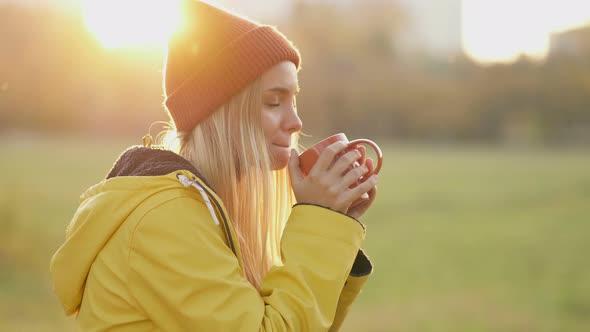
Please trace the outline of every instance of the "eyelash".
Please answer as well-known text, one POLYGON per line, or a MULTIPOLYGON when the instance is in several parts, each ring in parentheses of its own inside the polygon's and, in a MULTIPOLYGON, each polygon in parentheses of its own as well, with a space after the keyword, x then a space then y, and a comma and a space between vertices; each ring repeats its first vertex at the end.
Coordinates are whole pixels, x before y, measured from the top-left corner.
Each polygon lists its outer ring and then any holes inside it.
MULTIPOLYGON (((278 103, 276 104, 266 104, 267 106, 273 108, 278 107, 282 104, 278 103)), ((294 98, 293 100, 293 106, 297 107, 296 106, 296 102, 294 98)))

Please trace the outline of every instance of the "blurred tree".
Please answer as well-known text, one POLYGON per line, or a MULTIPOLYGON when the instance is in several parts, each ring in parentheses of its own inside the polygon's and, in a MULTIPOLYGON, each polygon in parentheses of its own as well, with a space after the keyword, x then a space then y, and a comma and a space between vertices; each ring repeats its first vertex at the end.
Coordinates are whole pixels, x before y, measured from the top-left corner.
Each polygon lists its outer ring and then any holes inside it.
MULTIPOLYGON (((445 60, 424 54, 414 54, 410 57, 400 49, 400 39, 407 27, 406 15, 394 1, 371 0, 335 6, 327 2, 295 1, 289 19, 276 23, 302 51, 303 61, 300 77, 302 92, 297 104, 304 121, 304 132, 321 136, 343 131, 351 137, 392 138, 419 141, 477 141, 526 144, 590 144, 590 46, 590 26, 567 35, 567 52, 553 51, 545 63, 523 57, 513 64, 480 66, 461 54, 445 60)), ((0 11, 0 131, 13 130, 73 131, 141 135, 153 121, 168 119, 162 110, 161 68, 164 49, 104 49, 86 29, 80 16, 44 9, 2 5, 0 11)))
POLYGON ((46 131, 78 130, 83 133, 94 127, 97 131, 123 133, 128 129, 139 131, 137 118, 146 119, 140 123, 144 128, 148 121, 144 115, 148 99, 152 109, 160 109, 161 98, 160 69, 163 50, 149 53, 144 50, 105 50, 86 29, 81 15, 69 15, 65 13, 42 8, 30 8, 15 6, 0 7, 0 84, 8 86, 0 95, 0 117, 3 129, 39 130, 46 131))

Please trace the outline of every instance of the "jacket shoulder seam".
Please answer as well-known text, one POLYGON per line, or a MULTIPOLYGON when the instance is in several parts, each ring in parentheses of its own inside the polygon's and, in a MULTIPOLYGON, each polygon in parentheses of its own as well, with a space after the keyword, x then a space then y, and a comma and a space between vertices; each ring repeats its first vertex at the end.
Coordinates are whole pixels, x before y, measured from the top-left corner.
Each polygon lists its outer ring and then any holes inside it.
POLYGON ((144 219, 149 213, 165 204, 178 199, 184 198, 188 198, 193 200, 204 205, 204 203, 194 197, 191 196, 184 193, 180 193, 159 202, 155 204, 151 207, 142 213, 133 227, 133 228, 129 237, 129 240, 127 244, 128 252, 127 262, 129 262, 130 251, 135 234, 144 219))
MULTIPOLYGON (((183 198, 188 198, 193 200, 196 202, 203 204, 204 203, 190 195, 188 195, 184 192, 175 195, 164 200, 158 202, 148 209, 142 213, 133 227, 127 244, 127 256, 126 254, 127 270, 125 275, 126 283, 129 286, 129 279, 130 271, 131 267, 130 260, 132 249, 132 243, 135 236, 137 230, 140 226, 145 217, 151 212, 156 209, 172 201, 183 198)), ((135 297, 129 292, 130 297, 133 299, 135 308, 141 311, 141 310, 136 301, 135 297)))

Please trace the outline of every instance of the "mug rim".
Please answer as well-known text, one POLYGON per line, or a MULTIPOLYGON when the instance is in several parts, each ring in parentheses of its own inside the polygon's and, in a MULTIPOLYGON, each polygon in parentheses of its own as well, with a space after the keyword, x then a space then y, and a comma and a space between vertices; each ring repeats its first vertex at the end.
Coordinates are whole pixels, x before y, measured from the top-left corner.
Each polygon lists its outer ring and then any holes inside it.
POLYGON ((323 149, 327 147, 329 145, 336 142, 337 141, 344 141, 348 143, 349 141, 347 137, 346 138, 346 134, 341 132, 330 136, 323 139, 313 145, 309 148, 302 152, 301 155, 310 150, 314 150, 319 153, 318 148, 322 148, 323 149), (336 140, 335 139, 335 138, 341 138, 336 140))

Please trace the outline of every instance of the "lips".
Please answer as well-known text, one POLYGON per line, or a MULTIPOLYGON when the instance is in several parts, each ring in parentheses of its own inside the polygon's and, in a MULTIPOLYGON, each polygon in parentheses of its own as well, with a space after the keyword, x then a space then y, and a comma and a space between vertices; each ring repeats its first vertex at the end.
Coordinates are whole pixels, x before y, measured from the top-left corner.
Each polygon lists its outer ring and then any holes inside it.
POLYGON ((288 144, 285 145, 281 144, 273 143, 273 145, 274 145, 285 148, 289 148, 291 146, 288 144))

